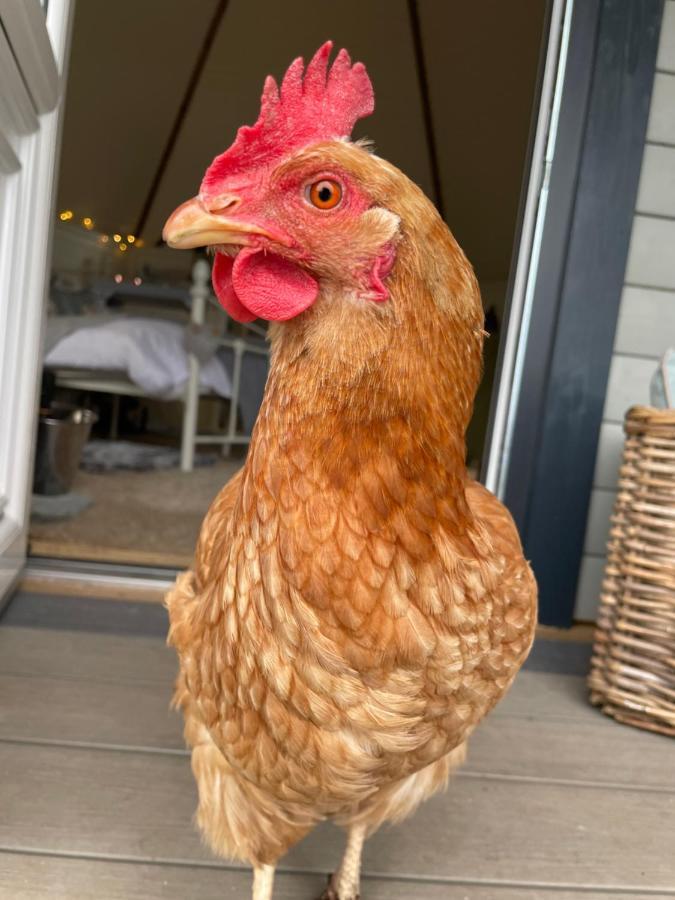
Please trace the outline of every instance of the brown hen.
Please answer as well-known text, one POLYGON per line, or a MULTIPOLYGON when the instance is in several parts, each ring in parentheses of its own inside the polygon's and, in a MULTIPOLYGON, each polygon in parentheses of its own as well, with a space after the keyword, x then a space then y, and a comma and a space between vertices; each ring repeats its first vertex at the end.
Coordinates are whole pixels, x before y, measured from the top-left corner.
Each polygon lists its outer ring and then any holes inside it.
POLYGON ((271 898, 273 868, 283 854, 321 820, 331 818, 349 829, 347 852, 324 897, 352 900, 358 896, 362 840, 385 820, 398 821, 446 783, 449 772, 463 760, 469 734, 508 688, 531 647, 536 615, 536 587, 510 516, 496 498, 466 475, 464 438, 480 376, 483 314, 474 272, 432 204, 399 170, 346 139, 356 119, 372 110, 372 92, 364 69, 341 52, 330 71, 326 44, 304 70, 294 62, 278 95, 274 82, 266 82, 261 115, 207 171, 198 197, 180 207, 167 223, 164 236, 173 247, 215 246, 214 289, 229 313, 244 322, 260 315, 271 320, 271 371, 245 465, 216 498, 203 524, 193 569, 181 575, 167 598, 173 643, 181 661, 176 701, 184 713, 199 797, 198 824, 213 851, 254 865, 254 898, 271 898))

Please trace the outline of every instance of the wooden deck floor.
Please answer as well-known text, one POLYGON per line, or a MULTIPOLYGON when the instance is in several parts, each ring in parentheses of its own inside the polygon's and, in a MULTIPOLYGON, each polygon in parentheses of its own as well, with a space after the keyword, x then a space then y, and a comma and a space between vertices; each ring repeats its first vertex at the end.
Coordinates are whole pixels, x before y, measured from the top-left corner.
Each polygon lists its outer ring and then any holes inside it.
MULTIPOLYGON (((85 607, 67 599, 19 599, 0 622, 0 899, 5 900, 156 900, 222 900, 249 897, 250 872, 215 859, 202 847, 192 825, 195 791, 177 717, 166 709, 176 664, 161 638, 163 612, 156 607, 100 602, 85 607)), ((427 803, 411 821, 378 833, 366 844, 362 900, 595 900, 675 897, 675 744, 668 739, 620 726, 588 706, 582 676, 560 673, 574 647, 539 646, 535 664, 544 669, 549 658, 557 672, 524 670, 511 693, 479 730, 472 742, 468 762, 446 794, 427 803)), ((317 829, 281 863, 274 900, 309 900, 319 893, 341 854, 342 835, 328 824, 317 829)))

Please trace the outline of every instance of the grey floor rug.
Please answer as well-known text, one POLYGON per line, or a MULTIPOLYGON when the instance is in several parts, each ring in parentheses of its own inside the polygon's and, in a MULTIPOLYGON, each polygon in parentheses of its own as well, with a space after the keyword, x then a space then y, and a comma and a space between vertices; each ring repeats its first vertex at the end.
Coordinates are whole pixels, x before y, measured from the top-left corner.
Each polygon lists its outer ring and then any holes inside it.
POLYGON ((51 496, 34 494, 31 503, 31 516, 34 520, 43 521, 56 521, 73 518, 91 505, 93 501, 89 496, 72 492, 64 494, 51 496))
MULTIPOLYGON (((178 467, 180 462, 180 453, 176 448, 118 440, 91 440, 85 445, 81 459, 80 467, 86 471, 98 473, 119 470, 127 470, 144 471, 169 469, 178 467)), ((196 452, 194 462, 195 466, 203 466, 212 465, 216 460, 216 455, 196 452)))

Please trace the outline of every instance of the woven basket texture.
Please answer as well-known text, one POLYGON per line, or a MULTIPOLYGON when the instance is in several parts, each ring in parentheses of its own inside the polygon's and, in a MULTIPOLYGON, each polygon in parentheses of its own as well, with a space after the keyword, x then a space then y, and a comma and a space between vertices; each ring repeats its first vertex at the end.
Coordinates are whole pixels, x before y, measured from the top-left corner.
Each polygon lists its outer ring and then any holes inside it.
POLYGON ((675 411, 633 406, 627 414, 625 422, 626 440, 611 528, 589 683, 592 702, 619 721, 675 737, 675 411))

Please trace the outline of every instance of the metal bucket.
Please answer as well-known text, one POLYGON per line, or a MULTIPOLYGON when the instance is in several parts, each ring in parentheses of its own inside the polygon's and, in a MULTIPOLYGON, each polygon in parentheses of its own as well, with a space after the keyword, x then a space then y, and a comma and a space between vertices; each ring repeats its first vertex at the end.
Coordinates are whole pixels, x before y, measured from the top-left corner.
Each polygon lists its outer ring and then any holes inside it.
POLYGON ((40 411, 33 490, 36 494, 53 495, 68 493, 71 487, 80 462, 82 450, 89 437, 92 425, 98 420, 96 414, 92 410, 54 406, 40 411))

